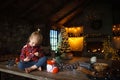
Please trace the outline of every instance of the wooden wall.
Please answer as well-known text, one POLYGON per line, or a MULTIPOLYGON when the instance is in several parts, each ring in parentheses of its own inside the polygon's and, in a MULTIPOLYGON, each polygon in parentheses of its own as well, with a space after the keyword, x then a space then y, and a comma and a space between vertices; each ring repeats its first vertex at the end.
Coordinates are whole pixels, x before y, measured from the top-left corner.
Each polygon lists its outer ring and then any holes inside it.
POLYGON ((0 32, 0 54, 7 54, 14 53, 19 54, 23 45, 25 45, 27 41, 29 36, 33 31, 37 30, 37 28, 40 28, 41 29, 41 33, 42 33, 44 39, 42 45, 44 46, 48 46, 49 44, 49 29, 47 25, 45 24, 33 24, 22 21, 18 20, 20 21, 14 20, 9 20, 9 18, 4 19, 6 18, 3 19, 5 20, 0 20, 0 29, 1 27, 0 32))

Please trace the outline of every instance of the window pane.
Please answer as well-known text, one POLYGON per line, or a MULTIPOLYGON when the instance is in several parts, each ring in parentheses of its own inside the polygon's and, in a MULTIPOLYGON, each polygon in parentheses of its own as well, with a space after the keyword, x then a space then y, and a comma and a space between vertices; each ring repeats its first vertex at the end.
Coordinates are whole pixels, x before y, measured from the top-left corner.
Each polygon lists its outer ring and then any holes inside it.
POLYGON ((51 49, 55 51, 57 48, 58 35, 58 32, 54 30, 50 30, 50 41, 51 49))

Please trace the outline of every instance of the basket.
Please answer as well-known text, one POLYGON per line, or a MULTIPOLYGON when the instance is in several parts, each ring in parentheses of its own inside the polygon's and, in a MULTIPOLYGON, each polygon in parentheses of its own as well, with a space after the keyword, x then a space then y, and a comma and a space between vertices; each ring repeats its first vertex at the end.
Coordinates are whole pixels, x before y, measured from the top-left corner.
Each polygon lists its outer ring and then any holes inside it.
POLYGON ((106 70, 108 68, 108 64, 106 63, 95 63, 94 65, 94 69, 98 72, 100 72, 106 70))

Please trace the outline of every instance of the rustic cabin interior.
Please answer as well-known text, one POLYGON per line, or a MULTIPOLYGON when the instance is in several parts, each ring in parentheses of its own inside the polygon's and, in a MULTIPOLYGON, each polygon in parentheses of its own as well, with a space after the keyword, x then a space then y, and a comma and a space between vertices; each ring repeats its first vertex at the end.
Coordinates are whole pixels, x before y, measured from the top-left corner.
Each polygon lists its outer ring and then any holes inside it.
POLYGON ((0 37, 0 80, 57 80, 119 80, 120 78, 120 0, 0 0, 0 37), (24 71, 18 69, 17 65, 18 65, 22 47, 25 45, 28 40, 30 34, 39 29, 41 34, 43 35, 43 39, 41 45, 43 52, 47 58, 46 68, 41 71, 36 70, 32 72, 28 73, 24 71), (49 72, 48 70, 51 66, 57 68, 49 72), (54 61, 54 64, 49 64, 48 61, 54 61))

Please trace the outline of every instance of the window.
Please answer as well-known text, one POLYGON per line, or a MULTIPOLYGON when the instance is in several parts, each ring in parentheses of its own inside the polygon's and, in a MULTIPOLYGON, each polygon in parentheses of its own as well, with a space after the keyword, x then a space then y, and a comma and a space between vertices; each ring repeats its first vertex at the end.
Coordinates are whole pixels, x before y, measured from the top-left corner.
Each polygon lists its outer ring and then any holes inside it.
POLYGON ((50 30, 50 41, 51 49, 55 51, 56 49, 57 51, 57 47, 58 37, 58 31, 54 30, 50 30))

